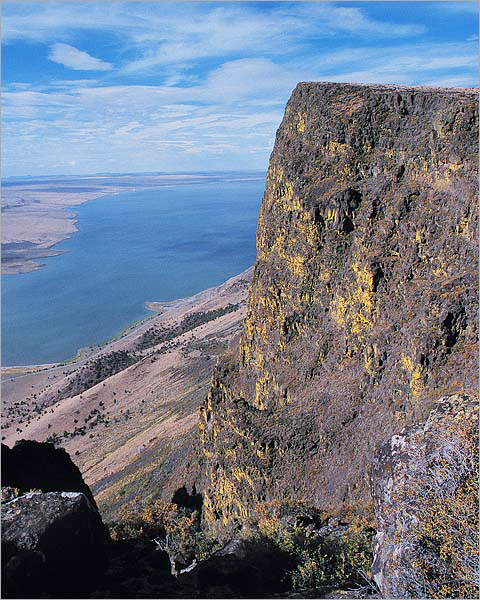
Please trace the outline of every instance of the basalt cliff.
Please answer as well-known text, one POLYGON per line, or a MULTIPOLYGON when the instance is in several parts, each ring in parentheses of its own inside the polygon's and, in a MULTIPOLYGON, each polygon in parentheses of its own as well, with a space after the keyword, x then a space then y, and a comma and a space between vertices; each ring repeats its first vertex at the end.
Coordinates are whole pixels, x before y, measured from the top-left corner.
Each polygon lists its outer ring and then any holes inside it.
POLYGON ((372 511, 371 468, 376 449, 406 427, 423 422, 442 397, 471 401, 477 390, 477 207, 478 115, 476 90, 303 82, 294 89, 279 128, 270 161, 257 230, 257 258, 240 342, 219 362, 200 418, 200 450, 203 456, 204 517, 210 529, 224 536, 288 505, 302 505, 341 519, 355 513, 368 514, 372 511))

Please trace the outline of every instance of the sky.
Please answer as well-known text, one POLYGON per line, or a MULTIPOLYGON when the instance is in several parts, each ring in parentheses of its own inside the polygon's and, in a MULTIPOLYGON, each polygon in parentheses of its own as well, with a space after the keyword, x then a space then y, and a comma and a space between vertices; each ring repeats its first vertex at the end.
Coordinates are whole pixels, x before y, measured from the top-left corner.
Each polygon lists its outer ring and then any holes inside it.
POLYGON ((265 170, 289 95, 299 81, 328 81, 469 87, 478 86, 478 6, 475 2, 247 2, 176 2, 56 1, 18 2, 2 0, 2 90, 3 112, 2 139, 2 171, 4 177, 33 175, 238 170, 265 170))

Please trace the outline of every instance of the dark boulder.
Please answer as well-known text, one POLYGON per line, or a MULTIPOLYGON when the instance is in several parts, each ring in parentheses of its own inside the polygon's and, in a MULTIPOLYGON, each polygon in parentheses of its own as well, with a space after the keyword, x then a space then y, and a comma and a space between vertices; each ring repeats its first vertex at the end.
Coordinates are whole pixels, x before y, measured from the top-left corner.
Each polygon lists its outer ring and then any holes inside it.
POLYGON ((98 512, 85 495, 79 492, 31 492, 2 504, 2 596, 12 598, 49 597, 84 597, 93 589, 106 567, 105 540, 105 530, 98 512))
POLYGON ((193 571, 178 578, 185 583, 190 583, 201 597, 213 598, 217 597, 228 598, 254 598, 269 597, 274 593, 282 593, 288 589, 288 581, 287 570, 292 567, 291 558, 278 549, 263 542, 251 540, 234 539, 208 559, 199 563, 193 571))
POLYGON ((67 452, 61 448, 56 448, 52 443, 43 443, 31 440, 19 440, 11 449, 2 443, 1 450, 2 474, 1 478, 2 486, 9 486, 17 488, 22 491, 27 491, 35 489, 45 492, 59 491, 66 492, 80 492, 84 494, 92 505, 97 509, 93 494, 85 483, 79 469, 73 462, 67 452))

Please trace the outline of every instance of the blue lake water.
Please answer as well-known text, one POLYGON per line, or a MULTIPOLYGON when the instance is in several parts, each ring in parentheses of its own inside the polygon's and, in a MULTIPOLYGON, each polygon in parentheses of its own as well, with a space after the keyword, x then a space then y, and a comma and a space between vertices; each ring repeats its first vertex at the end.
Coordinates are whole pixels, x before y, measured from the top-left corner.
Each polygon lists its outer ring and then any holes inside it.
POLYGON ((76 207, 78 233, 54 247, 65 254, 41 260, 46 265, 33 273, 2 276, 2 362, 4 366, 57 362, 72 357, 79 348, 105 341, 132 323, 150 314, 143 305, 147 301, 166 301, 188 296, 222 282, 246 269, 255 261, 255 235, 264 179, 251 181, 225 182, 171 186, 118 194, 91 201, 76 207))

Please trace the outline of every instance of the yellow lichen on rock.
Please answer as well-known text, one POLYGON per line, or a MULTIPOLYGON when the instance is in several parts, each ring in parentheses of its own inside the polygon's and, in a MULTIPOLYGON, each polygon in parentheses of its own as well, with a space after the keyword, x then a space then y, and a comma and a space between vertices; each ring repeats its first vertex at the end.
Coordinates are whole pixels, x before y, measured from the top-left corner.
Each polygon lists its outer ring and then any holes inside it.
POLYGON ((298 121, 297 119, 297 124, 296 128, 298 132, 303 133, 305 130, 305 114, 299 112, 298 114, 297 112, 298 121))
POLYGON ((375 366, 375 361, 377 357, 378 348, 376 344, 371 344, 365 348, 364 355, 364 363, 365 369, 370 375, 374 375, 376 371, 375 366))
POLYGON ((455 230, 458 235, 464 237, 468 239, 470 238, 469 229, 469 222, 468 218, 464 217, 459 224, 455 226, 455 230))
POLYGON ((248 516, 248 510, 242 500, 242 496, 237 487, 227 476, 224 469, 219 469, 219 472, 215 474, 212 480, 212 485, 205 495, 204 504, 204 513, 207 522, 215 523, 215 513, 221 512, 223 524, 226 525, 231 516, 236 514, 245 520, 248 516))
POLYGON ((449 163, 447 167, 445 168, 445 172, 444 177, 446 182, 448 183, 451 177, 452 173, 455 173, 461 169, 462 169, 463 165, 460 163, 449 163))
POLYGON ((336 141, 332 140, 328 142, 325 148, 328 155, 332 157, 339 156, 344 156, 347 151, 347 145, 344 143, 340 143, 336 141))
POLYGON ((295 256, 287 256, 287 266, 291 273, 295 275, 301 276, 305 276, 306 274, 305 261, 305 257, 300 255, 295 256))
POLYGON ((423 368, 420 364, 416 364, 412 358, 412 357, 404 353, 403 352, 401 358, 403 367, 409 376, 409 385, 412 396, 417 399, 421 392, 423 388, 422 378, 423 372, 423 368))
POLYGON ((258 409, 263 410, 265 409, 265 396, 268 391, 268 384, 269 378, 267 373, 265 373, 257 379, 255 386, 255 404, 258 409))
POLYGON ((232 476, 237 482, 241 482, 243 480, 251 487, 255 486, 254 485, 254 480, 252 476, 248 471, 248 470, 240 468, 241 467, 236 467, 232 469, 232 476))
POLYGON ((404 370, 409 371, 407 372, 412 372, 414 368, 414 364, 412 358, 404 353, 402 353, 402 362, 404 370))
POLYGON ((353 334, 360 334, 374 326, 374 318, 375 314, 373 284, 373 274, 365 267, 361 267, 358 262, 352 262, 352 269, 355 274, 355 280, 346 286, 346 292, 344 295, 340 294, 335 295, 332 305, 332 317, 337 324, 353 334))

